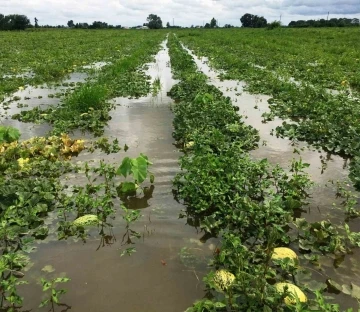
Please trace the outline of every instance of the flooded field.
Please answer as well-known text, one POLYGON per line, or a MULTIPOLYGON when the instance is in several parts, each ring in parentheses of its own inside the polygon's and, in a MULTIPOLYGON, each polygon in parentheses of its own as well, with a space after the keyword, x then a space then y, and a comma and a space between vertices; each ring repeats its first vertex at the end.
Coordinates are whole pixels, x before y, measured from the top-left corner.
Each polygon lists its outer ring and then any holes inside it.
MULTIPOLYGON (((340 206, 342 200, 337 198, 335 186, 330 181, 345 181, 349 175, 348 166, 348 160, 336 155, 314 148, 303 142, 293 142, 273 135, 274 129, 283 123, 283 119, 277 118, 273 121, 264 121, 263 114, 269 112, 268 103, 269 96, 263 95, 253 95, 243 90, 244 82, 232 80, 223 80, 219 79, 220 72, 211 69, 206 57, 199 58, 190 50, 183 46, 186 51, 192 56, 199 70, 209 78, 209 83, 217 87, 225 96, 229 97, 234 105, 239 107, 239 113, 245 117, 245 123, 250 125, 259 131, 260 137, 260 146, 250 153, 256 159, 268 159, 273 165, 278 164, 283 168, 287 168, 293 159, 301 159, 310 165, 307 171, 315 184, 312 188, 308 206, 296 214, 296 218, 304 218, 309 222, 320 222, 324 220, 330 220, 335 223, 342 224, 346 216, 340 206)), ((342 257, 340 263, 337 257, 321 257, 321 269, 313 268, 317 273, 313 275, 311 280, 305 283, 323 283, 332 278, 342 284, 349 284, 360 280, 360 263, 355 259, 360 259, 360 249, 355 249, 351 255, 342 257)), ((357 308, 356 300, 349 300, 345 294, 337 294, 336 301, 340 303, 342 308, 357 308)), ((360 228, 360 219, 349 220, 349 227, 354 231, 359 232, 360 228)))
MULTIPOLYGON (((54 228, 50 237, 37 245, 36 252, 31 255, 32 266, 27 275, 30 286, 23 286, 22 293, 26 299, 25 309, 37 309, 38 300, 41 296, 41 287, 34 287, 42 273, 41 269, 50 264, 56 271, 48 274, 61 275, 62 271, 73 280, 67 287, 68 293, 62 299, 70 308, 79 311, 111 311, 119 308, 125 311, 183 311, 195 300, 205 295, 202 279, 207 270, 207 264, 215 248, 216 241, 201 239, 204 234, 183 219, 179 219, 180 212, 186 208, 174 200, 172 189, 172 180, 175 174, 179 170, 178 159, 181 153, 174 145, 172 134, 172 122, 173 116, 171 110, 172 100, 166 95, 174 83, 169 65, 169 57, 165 43, 155 58, 155 63, 149 64, 148 74, 154 78, 161 78, 161 91, 155 96, 151 95, 137 99, 119 98, 112 99, 117 108, 112 111, 110 121, 104 135, 112 139, 117 138, 121 144, 126 144, 130 149, 126 152, 119 152, 116 156, 103 154, 99 152, 92 154, 84 152, 72 161, 81 162, 98 163, 101 159, 107 162, 117 164, 126 156, 135 157, 141 153, 146 154, 153 163, 151 170, 156 177, 155 184, 151 186, 140 196, 123 198, 123 202, 128 209, 140 209, 142 217, 132 228, 141 233, 141 239, 133 239, 131 243, 127 241, 125 223, 117 218, 113 221, 113 231, 101 236, 93 229, 85 243, 75 240, 57 241, 54 228), (119 256, 126 247, 136 247, 136 253, 131 256, 119 256)), ((14 95, 36 97, 60 90, 30 88, 14 95)), ((70 175, 62 182, 67 185, 86 183, 85 178, 70 175)), ((25 138, 45 134, 47 127, 33 125, 34 132, 26 132, 25 138)), ((29 99, 29 107, 40 105, 39 100, 29 99)), ((44 104, 53 105, 60 101, 44 99, 44 104)), ((9 119, 7 125, 18 126, 20 124, 9 119)), ((17 108, 11 108, 9 114, 17 113, 17 108)), ((29 124, 23 124, 24 129, 29 129, 29 124)))
MULTIPOLYGON (((74 56, 74 64, 66 78, 53 84, 25 85, 5 97, 0 110, 2 125, 10 139, 1 146, 1 169, 5 178, 0 183, 1 200, 10 207, 0 209, 4 221, 0 226, 0 257, 2 301, 0 311, 128 311, 141 312, 258 311, 263 306, 272 311, 289 311, 295 307, 286 303, 286 296, 272 290, 278 281, 290 282, 301 287, 308 297, 297 311, 330 311, 330 306, 321 306, 322 295, 332 304, 340 304, 339 311, 358 308, 360 271, 360 237, 360 219, 349 215, 344 206, 344 197, 340 197, 336 182, 343 181, 353 206, 357 209, 360 195, 348 180, 350 157, 342 157, 296 139, 292 141, 276 135, 276 128, 291 120, 275 116, 272 121, 265 121, 263 113, 272 113, 268 103, 271 96, 246 92, 247 82, 240 79, 219 79, 227 70, 214 70, 207 57, 199 57, 175 34, 165 34, 153 33, 153 39, 143 40, 125 47, 113 46, 103 59, 94 56, 84 63, 74 56), (297 260, 287 258, 280 264, 273 259, 274 250, 279 247, 291 248, 297 260), (47 300, 48 292, 59 288, 67 289, 58 301, 50 296, 44 307, 39 307, 42 300, 47 300), (140 163, 132 163, 141 154, 148 159, 144 180, 140 163), (76 221, 84 216, 93 216, 96 223, 77 226, 76 221), (231 278, 222 284, 216 280, 218 272, 231 278), (321 242, 316 250, 308 243, 314 236, 321 242), (121 189, 127 182, 136 189, 126 192, 121 189), (10 131, 13 127, 20 131, 21 139, 12 139, 18 135, 10 131), (313 228, 304 234, 301 223, 313 228), (221 181, 235 181, 229 189, 221 181), (310 164, 297 171, 290 165, 302 167, 302 163, 310 164), (53 281, 64 276, 71 279, 58 282, 53 281), (184 120, 178 115, 184 105, 184 120), (54 284, 45 287, 44 278, 54 284), (221 120, 223 112, 230 120, 221 120), (222 111, 216 112, 217 105, 221 105, 222 111), (84 73, 75 68, 89 69, 84 73), (34 142, 32 137, 44 137, 34 142), (119 185, 110 191, 107 187, 119 185), (278 164, 278 171, 271 171, 278 164)), ((37 79, 36 72, 30 71, 31 75, 4 75, 3 79, 37 79)), ((254 65, 259 70, 265 70, 266 66, 254 65)))

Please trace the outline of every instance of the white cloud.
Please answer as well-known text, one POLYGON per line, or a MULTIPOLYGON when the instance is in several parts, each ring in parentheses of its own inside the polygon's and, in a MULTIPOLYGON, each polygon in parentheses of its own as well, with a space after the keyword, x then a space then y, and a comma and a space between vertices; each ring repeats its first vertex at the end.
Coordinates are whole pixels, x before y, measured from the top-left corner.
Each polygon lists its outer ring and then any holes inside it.
POLYGON ((91 23, 96 19, 110 24, 128 26, 139 25, 146 22, 146 18, 150 13, 159 15, 162 19, 164 25, 175 18, 175 24, 184 26, 197 25, 207 22, 213 17, 219 20, 221 25, 228 23, 235 25, 240 25, 240 17, 246 13, 262 15, 269 21, 276 19, 281 15, 284 23, 299 19, 313 19, 324 18, 330 11, 330 17, 355 17, 360 18, 360 0, 253 0, 249 1, 239 0, 159 0, 155 1, 143 0, 61 0, 0 0, 0 14, 26 14, 32 21, 36 16, 41 24, 60 25, 66 25, 67 21, 71 19, 75 22, 84 22, 91 23))

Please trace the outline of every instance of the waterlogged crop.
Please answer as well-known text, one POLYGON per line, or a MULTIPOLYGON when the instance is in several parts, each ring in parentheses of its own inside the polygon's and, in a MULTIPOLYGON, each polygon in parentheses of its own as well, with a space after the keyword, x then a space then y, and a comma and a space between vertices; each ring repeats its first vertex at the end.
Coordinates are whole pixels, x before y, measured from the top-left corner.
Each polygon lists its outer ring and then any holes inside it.
POLYGON ((358 244, 358 233, 351 232, 347 225, 341 229, 329 222, 307 223, 297 237, 287 226, 292 225, 294 212, 306 207, 312 182, 305 170, 310 166, 301 160, 293 160, 288 170, 272 165, 266 160, 254 160, 247 152, 257 147, 259 139, 257 131, 251 127, 246 125, 229 99, 224 97, 220 91, 207 83, 207 77, 198 71, 192 59, 181 46, 178 37, 170 35, 168 44, 173 72, 181 81, 171 89, 170 94, 176 101, 174 108, 174 130, 173 135, 179 146, 184 148, 184 154, 180 159, 181 172, 174 179, 177 199, 182 200, 187 206, 184 216, 206 232, 221 237, 221 245, 214 253, 214 258, 211 264, 215 271, 208 274, 204 279, 209 293, 208 299, 199 300, 187 312, 204 311, 308 311, 313 309, 321 311, 337 311, 338 305, 325 303, 321 292, 315 292, 309 301, 305 292, 305 287, 297 278, 304 269, 296 253, 288 245, 295 244, 301 249, 308 240, 312 251, 327 253, 347 253, 358 244), (280 290, 280 285, 287 285, 280 290), (294 289, 298 291, 296 296, 294 289))
MULTIPOLYGON (((153 54, 157 52, 159 43, 161 36, 157 35, 127 46, 127 50, 127 55, 116 59, 109 65, 104 67, 93 75, 91 79, 76 87, 72 93, 66 94, 59 105, 55 106, 51 106, 46 109, 41 109, 39 106, 29 110, 22 111, 18 114, 14 115, 13 118, 23 122, 31 122, 40 123, 47 122, 53 126, 52 133, 56 135, 76 129, 93 132, 96 135, 101 135, 107 123, 111 118, 109 112, 116 107, 109 99, 119 97, 137 97, 147 95, 151 90, 151 85, 149 81, 149 77, 145 75, 143 65, 151 60, 153 54)), ((122 49, 126 49, 125 44, 122 49)))
POLYGON ((20 137, 20 133, 18 129, 12 127, 8 127, 0 126, 0 144, 5 143, 10 143, 15 141, 19 139, 20 137))
MULTIPOLYGON (((0 83, 0 103, 5 96, 17 90, 22 90, 25 86, 56 82, 75 72, 88 72, 93 73, 97 71, 96 64, 100 63, 110 65, 126 58, 145 46, 145 50, 150 48, 148 44, 153 45, 166 35, 160 32, 125 31, 121 30, 72 30, 47 30, 32 32, 0 32, 0 52, 2 56, 0 66, 1 70, 0 83)), ((135 83, 132 79, 127 88, 134 88, 135 83)), ((127 80, 119 75, 116 80, 127 80)))
POLYGON ((219 30, 208 32, 193 31, 189 32, 182 31, 178 33, 178 37, 189 47, 194 50, 197 54, 208 57, 211 65, 226 72, 220 75, 225 79, 233 79, 245 81, 247 90, 252 93, 261 93, 271 95, 269 102, 271 112, 264 114, 264 120, 270 120, 277 116, 287 120, 281 126, 277 127, 275 134, 279 136, 306 141, 314 146, 352 158, 350 179, 354 182, 355 187, 359 188, 359 161, 360 143, 358 139, 360 112, 359 108, 360 80, 360 50, 359 43, 356 37, 358 30, 354 29, 280 29, 270 32, 262 30, 219 30))
MULTIPOLYGON (((117 140, 111 143, 107 139, 103 138, 93 142, 70 138, 66 133, 58 136, 36 137, 21 142, 17 141, 20 133, 15 129, 6 127, 4 133, 9 133, 0 145, 0 169, 1 173, 0 184, 0 289, 0 308, 6 311, 12 311, 22 306, 23 299, 19 294, 19 287, 27 281, 22 279, 29 261, 27 254, 34 250, 34 241, 46 239, 52 228, 46 220, 51 212, 57 213, 56 223, 57 227, 56 232, 58 239, 66 239, 73 236, 86 240, 88 230, 92 228, 98 228, 100 236, 106 236, 112 226, 109 217, 113 217, 117 211, 126 221, 126 229, 130 238, 138 233, 131 230, 131 224, 141 216, 137 210, 135 214, 121 204, 118 209, 114 204, 114 199, 119 197, 117 190, 121 189, 123 194, 131 191, 122 187, 123 183, 121 176, 127 177, 127 182, 140 188, 148 175, 148 168, 151 164, 146 155, 142 154, 138 157, 133 159, 125 158, 122 165, 112 165, 101 161, 99 165, 91 166, 87 163, 83 165, 76 165, 69 161, 85 149, 92 152, 96 149, 101 149, 108 153, 120 151, 117 140), (61 177, 68 173, 86 176, 87 182, 83 185, 75 185, 70 188, 60 182, 61 177)), ((56 288, 57 283, 68 282, 67 278, 61 277, 49 280, 41 280, 44 291, 49 293, 40 306, 49 305, 54 309, 64 291, 56 288)), ((154 176, 150 175, 150 183, 154 182, 154 176)))
POLYGON ((75 220, 74 219, 73 225, 76 226, 80 226, 82 227, 94 225, 98 225, 100 221, 97 215, 85 215, 81 217, 80 217, 75 220))
POLYGON ((298 302, 307 302, 307 298, 305 294, 295 285, 288 283, 278 283, 274 285, 277 291, 281 293, 281 294, 286 293, 290 294, 284 298, 284 302, 289 305, 292 305, 297 303, 298 302))
POLYGON ((40 308, 48 305, 48 306, 52 307, 50 311, 55 312, 55 305, 59 305, 60 303, 60 296, 66 293, 66 289, 57 289, 57 285, 61 283, 66 283, 70 281, 70 279, 65 277, 58 277, 51 280, 47 280, 43 278, 41 279, 41 283, 43 292, 47 293, 47 298, 43 299, 40 305, 39 306, 40 308))

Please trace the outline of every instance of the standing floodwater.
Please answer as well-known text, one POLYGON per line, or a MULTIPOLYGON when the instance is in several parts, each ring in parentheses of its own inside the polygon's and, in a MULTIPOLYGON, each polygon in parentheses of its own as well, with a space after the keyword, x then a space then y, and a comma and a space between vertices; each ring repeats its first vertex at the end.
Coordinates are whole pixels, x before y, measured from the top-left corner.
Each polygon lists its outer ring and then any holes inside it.
MULTIPOLYGON (((294 144, 290 140, 281 138, 271 135, 272 130, 283 123, 283 119, 277 118, 270 122, 264 122, 263 113, 269 112, 268 102, 269 96, 263 95, 253 95, 244 91, 245 84, 239 81, 231 80, 222 81, 218 78, 219 72, 213 70, 209 67, 207 58, 200 59, 188 49, 183 48, 192 56, 199 70, 209 78, 209 83, 215 86, 231 99, 232 104, 239 107, 239 114, 243 116, 246 124, 250 125, 259 131, 260 139, 259 147, 251 152, 251 156, 257 159, 268 159, 271 164, 278 164, 283 168, 289 168, 292 159, 301 159, 310 165, 307 171, 315 184, 311 191, 309 205, 300 211, 296 211, 294 218, 305 218, 307 222, 314 222, 329 221, 341 227, 346 217, 345 210, 341 205, 342 199, 337 198, 336 187, 328 181, 345 181, 348 176, 347 162, 339 156, 317 150, 307 146, 304 142, 298 142, 294 144)), ((312 266, 303 255, 300 261, 305 268, 310 268, 312 277, 301 276, 302 284, 310 289, 321 288, 326 288, 325 282, 332 279, 341 285, 357 284, 360 277, 360 263, 355 260, 360 258, 360 249, 355 248, 352 255, 339 257, 335 255, 328 254, 319 256, 319 266, 312 266)), ((343 293, 339 293, 336 301, 340 303, 342 308, 353 308, 357 306, 355 301, 343 293)), ((350 229, 357 232, 360 228, 360 218, 347 221, 350 229)), ((300 254, 299 244, 289 245, 300 254)), ((299 233, 293 225, 290 230, 299 233)))
MULTIPOLYGON (((32 272, 40 272, 45 265, 51 264, 56 270, 54 274, 59 275, 63 272, 72 279, 66 286, 68 293, 60 300, 70 306, 72 310, 80 312, 91 311, 121 311, 174 312, 183 311, 196 300, 204 296, 202 277, 206 271, 207 258, 211 257, 213 246, 210 241, 203 243, 199 240, 202 235, 193 227, 186 224, 186 219, 179 219, 179 214, 184 207, 174 200, 171 181, 179 169, 178 161, 180 153, 173 144, 171 100, 166 94, 173 84, 167 49, 164 42, 161 51, 157 54, 155 63, 150 65, 148 72, 152 79, 160 78, 161 91, 155 96, 137 99, 115 98, 116 107, 104 135, 112 139, 117 138, 121 145, 127 144, 129 148, 128 152, 122 151, 115 155, 106 155, 98 153, 90 154, 83 153, 73 161, 87 161, 104 159, 108 162, 119 164, 125 156, 134 157, 144 152, 153 164, 150 169, 155 175, 154 188, 149 188, 144 195, 125 198, 125 204, 128 208, 140 209, 143 216, 132 228, 142 234, 141 239, 132 239, 134 244, 123 245, 123 236, 125 232, 125 225, 119 214, 113 222, 113 232, 101 239, 95 230, 90 231, 90 237, 84 245, 80 240, 76 242, 72 239, 65 241, 48 240, 48 244, 39 244, 38 251, 31 256, 35 266, 27 273, 29 282, 33 284, 38 277, 32 272), (130 256, 119 256, 127 247, 135 247, 137 251, 130 256)), ((40 287, 24 286, 25 309, 37 310, 38 299, 41 295, 40 287)), ((80 184, 85 181, 70 176, 64 183, 71 184, 80 184)))

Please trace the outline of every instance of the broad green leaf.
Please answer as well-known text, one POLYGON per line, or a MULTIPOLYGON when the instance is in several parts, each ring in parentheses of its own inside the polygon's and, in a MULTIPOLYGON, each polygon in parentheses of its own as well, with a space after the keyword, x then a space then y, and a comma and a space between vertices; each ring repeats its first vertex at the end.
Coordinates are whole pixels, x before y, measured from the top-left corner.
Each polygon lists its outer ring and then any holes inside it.
POLYGON ((153 163, 149 161, 148 156, 142 153, 140 153, 140 156, 144 158, 145 160, 146 158, 146 160, 148 164, 148 165, 152 165, 153 163))
POLYGON ((121 257, 125 255, 131 256, 133 252, 134 254, 136 251, 137 250, 133 247, 129 247, 131 248, 128 248, 121 253, 120 256, 121 257))
POLYGON ((129 157, 125 157, 122 162, 122 163, 119 167, 116 173, 118 175, 122 175, 126 178, 131 172, 132 167, 131 160, 129 157))
POLYGON ((132 168, 133 169, 131 169, 134 176, 134 178, 138 183, 142 183, 146 178, 148 169, 148 162, 144 157, 140 156, 138 158, 134 159, 131 160, 132 168))

